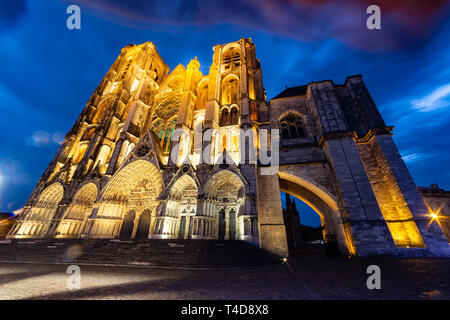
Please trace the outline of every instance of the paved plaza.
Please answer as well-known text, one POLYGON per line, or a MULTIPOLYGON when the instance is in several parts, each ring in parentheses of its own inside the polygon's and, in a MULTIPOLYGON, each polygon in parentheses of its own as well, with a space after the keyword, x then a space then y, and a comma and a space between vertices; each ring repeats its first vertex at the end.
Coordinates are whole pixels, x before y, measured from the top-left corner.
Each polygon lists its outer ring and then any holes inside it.
POLYGON ((70 275, 66 272, 68 265, 58 264, 38 264, 0 263, 0 299, 450 299, 449 277, 450 259, 412 259, 327 257, 323 252, 299 252, 289 259, 288 264, 238 269, 217 269, 209 270, 153 268, 134 266, 105 266, 81 265, 81 289, 68 290, 66 281, 70 275), (381 289, 369 290, 365 284, 370 275, 366 273, 367 266, 376 264, 381 268, 381 289))

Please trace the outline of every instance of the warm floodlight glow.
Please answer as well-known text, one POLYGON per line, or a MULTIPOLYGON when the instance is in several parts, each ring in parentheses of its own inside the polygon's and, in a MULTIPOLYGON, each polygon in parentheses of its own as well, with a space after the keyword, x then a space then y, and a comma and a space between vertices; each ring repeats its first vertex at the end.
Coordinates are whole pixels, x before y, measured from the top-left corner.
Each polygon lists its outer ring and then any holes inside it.
POLYGON ((23 212, 24 208, 20 208, 20 209, 13 211, 13 214, 16 216, 23 212))
POLYGON ((431 221, 436 220, 440 217, 439 214, 442 208, 442 204, 439 208, 432 208, 429 204, 425 202, 426 205, 429 212, 430 217, 432 218, 431 221))
POLYGON ((440 208, 439 208, 436 210, 432 210, 429 208, 431 219, 432 217, 432 222, 433 220, 437 220, 439 217, 439 213, 442 208, 441 206, 440 208))

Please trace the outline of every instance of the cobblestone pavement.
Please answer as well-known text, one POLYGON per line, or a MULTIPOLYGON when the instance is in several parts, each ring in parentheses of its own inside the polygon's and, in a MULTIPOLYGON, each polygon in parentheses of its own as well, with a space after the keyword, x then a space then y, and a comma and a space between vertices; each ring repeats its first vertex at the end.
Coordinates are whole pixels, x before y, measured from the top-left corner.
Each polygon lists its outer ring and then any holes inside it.
POLYGON ((337 257, 327 257, 321 253, 298 254, 283 265, 241 269, 217 270, 196 270, 135 267, 81 266, 81 289, 68 290, 66 284, 69 274, 66 273, 67 265, 0 263, 0 299, 450 299, 449 277, 450 259, 413 259, 373 258, 369 259, 337 257), (366 272, 367 266, 377 264, 381 269, 381 290, 367 290, 366 281, 369 276, 366 272))

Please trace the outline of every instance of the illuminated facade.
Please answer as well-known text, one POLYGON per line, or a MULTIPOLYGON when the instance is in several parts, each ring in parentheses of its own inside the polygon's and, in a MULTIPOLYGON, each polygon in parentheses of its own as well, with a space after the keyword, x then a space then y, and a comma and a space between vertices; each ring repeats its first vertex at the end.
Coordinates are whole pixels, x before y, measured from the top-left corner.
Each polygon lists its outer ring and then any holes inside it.
POLYGON ((179 65, 171 72, 151 42, 125 47, 95 91, 32 193, 22 213, 8 235, 12 238, 54 237, 58 238, 233 239, 252 242, 274 253, 286 256, 288 251, 279 190, 298 196, 318 212, 327 235, 336 239, 341 251, 362 256, 376 254, 445 256, 449 254, 448 241, 437 224, 430 224, 430 215, 391 138, 390 131, 379 114, 360 76, 349 77, 343 85, 335 85, 332 81, 315 82, 304 86, 288 88, 270 101, 266 101, 261 68, 252 39, 243 39, 228 44, 214 46, 209 75, 203 75, 196 57, 186 67, 179 65), (263 174, 261 163, 241 158, 253 145, 260 153, 262 129, 280 129, 279 169, 273 174, 263 174), (214 129, 210 137, 204 132, 214 129))

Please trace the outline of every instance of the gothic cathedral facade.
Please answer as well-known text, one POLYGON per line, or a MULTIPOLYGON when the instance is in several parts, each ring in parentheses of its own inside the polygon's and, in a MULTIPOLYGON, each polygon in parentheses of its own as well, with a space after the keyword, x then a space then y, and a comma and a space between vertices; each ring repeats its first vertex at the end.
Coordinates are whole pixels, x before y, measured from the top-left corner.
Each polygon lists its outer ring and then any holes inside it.
POLYGON ((344 84, 338 85, 330 81, 312 82, 306 85, 286 89, 270 101, 266 99, 260 62, 256 57, 255 46, 249 38, 214 47, 209 74, 203 75, 196 57, 185 67, 180 64, 171 73, 152 42, 125 47, 100 83, 39 181, 7 237, 14 238, 43 238, 201 239, 238 240, 248 241, 280 256, 289 255, 280 194, 280 190, 295 196, 307 203, 319 214, 326 238, 335 240, 341 252, 352 255, 450 256, 449 242, 440 226, 432 220, 419 192, 391 137, 392 127, 386 126, 360 76, 348 77, 344 84), (279 154, 274 171, 260 161, 263 137, 278 143, 269 143, 267 154, 279 154), (249 156, 254 149, 257 157, 249 156))

